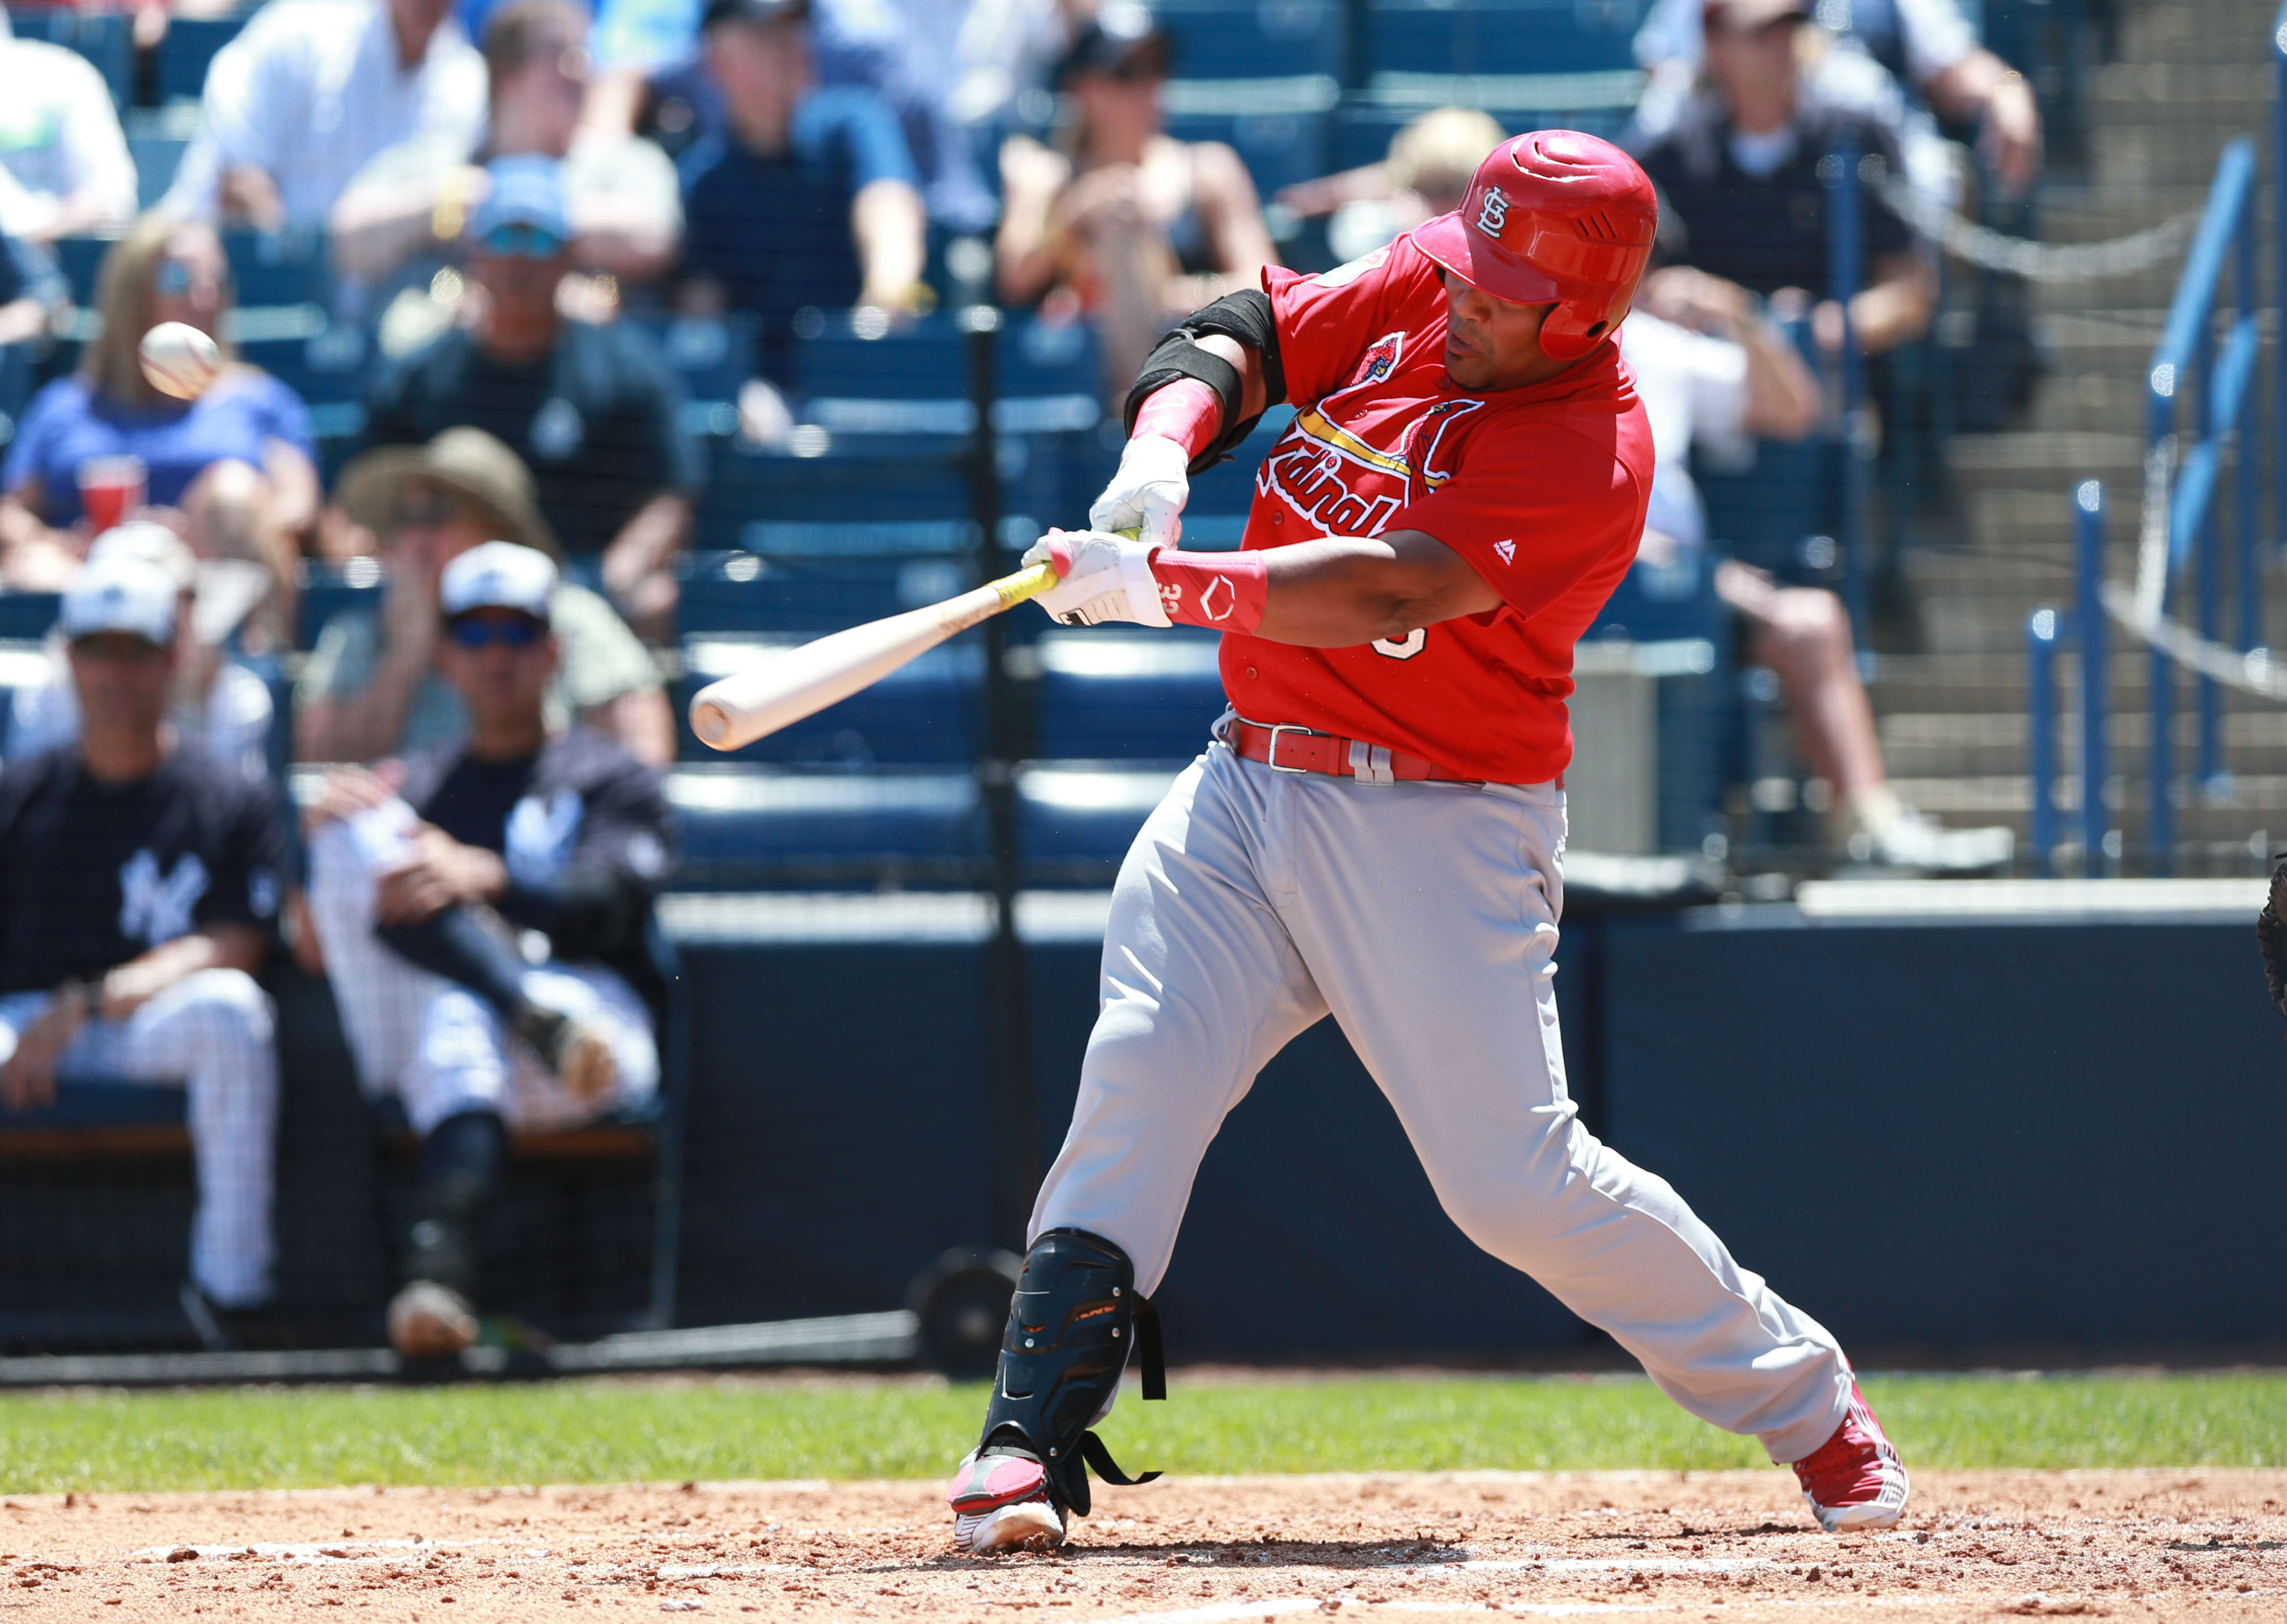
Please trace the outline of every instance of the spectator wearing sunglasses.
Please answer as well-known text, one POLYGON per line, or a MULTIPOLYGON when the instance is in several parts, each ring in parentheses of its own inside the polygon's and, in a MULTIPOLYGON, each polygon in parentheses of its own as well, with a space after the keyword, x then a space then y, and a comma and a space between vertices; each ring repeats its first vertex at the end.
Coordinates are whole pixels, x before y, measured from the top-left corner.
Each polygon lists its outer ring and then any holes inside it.
MULTIPOLYGON (((364 763, 453 744, 469 732, 469 710, 439 669, 439 582, 451 563, 490 540, 503 539, 553 557, 558 544, 534 499, 533 474, 510 448, 479 429, 455 427, 420 448, 387 448, 367 453, 344 471, 337 491, 351 518, 378 537, 387 573, 380 609, 344 608, 328 619, 297 688, 296 756, 305 761, 364 763)), ((578 584, 559 580, 552 590, 548 618, 563 657, 544 697, 551 728, 582 723, 649 764, 664 765, 674 757, 673 721, 657 665, 606 601, 578 584)))
POLYGON ((572 261, 561 165, 550 158, 527 155, 496 159, 489 166, 489 190, 471 221, 465 291, 453 328, 382 373, 370 400, 367 442, 374 446, 420 444, 455 426, 480 427, 517 450, 537 479, 539 508, 574 565, 592 561, 606 592, 634 627, 658 640, 670 634, 677 586, 671 566, 684 545, 704 470, 700 448, 679 423, 683 388, 649 335, 632 323, 569 319, 557 296, 572 261))
POLYGON ((288 384, 235 358, 226 333, 232 295, 228 262, 212 228, 154 212, 106 254, 97 281, 101 331, 86 347, 77 373, 51 381, 35 396, 0 468, 0 579, 16 589, 59 590, 75 573, 94 532, 129 517, 152 518, 178 531, 202 561, 228 559, 260 564, 271 580, 244 632, 250 652, 282 644, 290 619, 301 537, 313 521, 320 490, 306 405, 288 384), (225 355, 224 370, 195 401, 183 401, 156 392, 143 375, 138 345, 149 328, 166 321, 184 322, 214 337, 225 355), (126 512, 87 511, 82 481, 140 464, 140 500, 131 491, 126 512))
POLYGON ((461 154, 471 150, 485 123, 485 64, 452 19, 450 0, 279 0, 258 10, 238 36, 214 57, 203 87, 200 128, 184 155, 164 203, 178 214, 242 223, 262 230, 322 228, 334 204, 368 162, 394 146, 419 137, 461 154))
POLYGON ((917 309, 924 296, 925 224, 918 173, 894 115, 875 94, 852 86, 817 87, 811 54, 810 0, 708 0, 702 18, 703 57, 708 79, 722 99, 725 128, 693 146, 681 160, 686 218, 685 308, 704 315, 738 308, 759 314, 772 340, 782 340, 799 310, 870 306, 899 314, 917 309))
POLYGON ((1002 302, 1088 315, 1101 332, 1108 386, 1123 395, 1147 353, 1175 319, 1234 290, 1254 287, 1273 250, 1252 179, 1238 154, 1224 143, 1181 143, 1164 133, 1160 91, 1170 67, 1171 44, 1147 11, 1128 0, 1110 0, 1080 35, 1056 71, 1067 115, 1049 147, 1022 135, 1009 138, 1001 154, 1005 202, 996 248, 997 281, 1002 302))
POLYGON ((425 296, 434 269, 459 253, 468 224, 490 192, 492 158, 531 154, 561 160, 574 265, 625 281, 653 281, 672 267, 683 234, 679 187, 673 164, 655 143, 581 126, 583 102, 592 75, 586 46, 590 14, 576 0, 510 0, 490 14, 483 39, 490 87, 488 134, 478 153, 440 151, 435 141, 415 139, 382 155, 361 174, 332 210, 331 247, 338 269, 371 285, 406 273, 425 296))
POLYGON ((640 988, 657 993, 645 946, 651 903, 669 868, 676 833, 659 776, 595 732, 551 726, 545 699, 562 656, 552 626, 558 573, 544 553, 498 541, 459 555, 440 575, 439 663, 471 720, 464 743, 420 755, 390 773, 340 769, 312 816, 310 909, 360 1077, 368 1095, 394 1095, 422 1142, 415 1211, 387 1322, 392 1343, 408 1359, 456 1355, 477 1336, 478 1242, 485 1207, 503 1165, 510 1129, 566 1128, 649 1099, 660 1077, 653 1014, 640 988))

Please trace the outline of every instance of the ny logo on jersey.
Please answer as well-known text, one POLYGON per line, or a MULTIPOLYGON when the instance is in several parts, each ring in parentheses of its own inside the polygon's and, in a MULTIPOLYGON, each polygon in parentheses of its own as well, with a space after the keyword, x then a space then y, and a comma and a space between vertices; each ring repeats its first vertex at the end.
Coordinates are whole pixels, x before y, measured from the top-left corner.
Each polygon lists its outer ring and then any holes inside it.
POLYGON ((524 884, 546 885, 554 882, 571 856, 583 820, 584 804, 578 793, 566 788, 545 800, 534 795, 525 796, 513 808, 506 824, 504 860, 512 878, 524 884))
POLYGON ((1495 186, 1488 189, 1482 198, 1480 210, 1475 224, 1480 231, 1490 237, 1499 240, 1511 203, 1500 188, 1495 186))
POLYGON ((210 887, 210 875, 196 852, 183 853, 170 874, 163 872, 154 853, 148 847, 137 851, 119 869, 122 905, 117 923, 121 936, 155 947, 187 935, 193 928, 193 910, 210 887))
POLYGON ((1493 550, 1502 563, 1506 565, 1513 563, 1515 552, 1515 542, 1512 539, 1505 539, 1495 543, 1493 550))

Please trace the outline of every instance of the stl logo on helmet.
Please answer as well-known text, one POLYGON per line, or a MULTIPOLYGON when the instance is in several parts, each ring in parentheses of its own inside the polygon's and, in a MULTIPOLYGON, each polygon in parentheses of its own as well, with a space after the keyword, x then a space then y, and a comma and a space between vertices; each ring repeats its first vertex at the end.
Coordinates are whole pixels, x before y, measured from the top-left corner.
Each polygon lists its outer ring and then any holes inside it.
POLYGON ((1484 194, 1479 212, 1475 223, 1477 229, 1489 237, 1499 240, 1511 203, 1500 186, 1492 186, 1484 194))

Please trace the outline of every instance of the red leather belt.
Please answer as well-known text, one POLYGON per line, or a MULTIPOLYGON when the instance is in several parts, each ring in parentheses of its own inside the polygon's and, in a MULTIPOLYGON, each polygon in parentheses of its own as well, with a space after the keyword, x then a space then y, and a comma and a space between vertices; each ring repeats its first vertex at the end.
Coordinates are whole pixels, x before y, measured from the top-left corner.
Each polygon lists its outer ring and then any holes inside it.
POLYGON ((1483 782, 1483 778, 1449 772, 1428 760, 1367 743, 1290 725, 1264 725, 1233 717, 1224 729, 1224 741, 1240 757, 1269 765, 1273 771, 1351 777, 1366 783, 1419 782, 1483 782))

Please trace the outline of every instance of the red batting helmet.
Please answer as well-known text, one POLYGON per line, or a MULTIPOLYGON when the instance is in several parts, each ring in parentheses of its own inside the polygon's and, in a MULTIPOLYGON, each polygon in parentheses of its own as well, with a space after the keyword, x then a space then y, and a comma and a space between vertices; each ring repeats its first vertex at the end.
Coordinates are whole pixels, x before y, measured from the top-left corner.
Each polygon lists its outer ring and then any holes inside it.
POLYGON ((1552 358, 1569 360, 1587 354, 1626 313, 1657 234, 1658 200, 1651 181, 1631 157, 1607 141, 1580 132, 1559 130, 1533 132, 1513 139, 1494 150, 1477 168, 1461 209, 1418 226, 1412 238, 1428 257, 1484 294, 1519 304, 1556 304, 1541 329, 1540 347, 1552 358))

